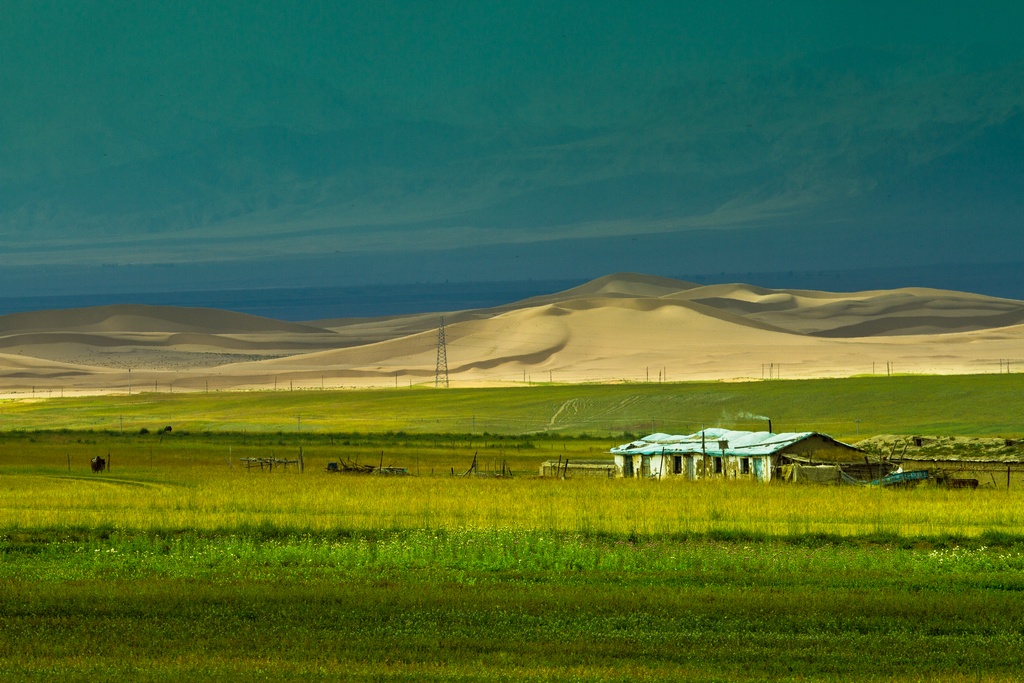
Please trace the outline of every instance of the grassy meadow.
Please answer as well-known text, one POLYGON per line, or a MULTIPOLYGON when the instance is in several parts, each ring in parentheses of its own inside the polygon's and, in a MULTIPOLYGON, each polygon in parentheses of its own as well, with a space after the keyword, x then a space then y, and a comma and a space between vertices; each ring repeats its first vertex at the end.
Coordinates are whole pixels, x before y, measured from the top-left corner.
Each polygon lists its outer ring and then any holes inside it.
POLYGON ((446 389, 408 388, 338 391, 288 391, 185 393, 143 393, 131 395, 0 401, 0 430, 87 430, 129 433, 166 427, 194 432, 362 433, 401 432, 423 434, 511 434, 550 433, 618 436, 625 432, 644 434, 654 431, 685 433, 699 430, 702 425, 757 430, 767 426, 757 415, 772 417, 774 431, 821 431, 849 441, 872 434, 1021 435, 1024 430, 1016 399, 1024 389, 1024 374, 991 374, 968 376, 870 376, 846 379, 796 380, 732 383, 713 382, 600 385, 547 385, 494 389, 446 389))
POLYGON ((759 427, 723 418, 743 412, 771 415, 778 429, 822 429, 854 416, 892 433, 1018 434, 1011 397, 1019 386, 1014 376, 958 378, 867 378, 842 381, 474 390, 151 395, 2 403, 0 415, 0 680, 472 680, 499 681, 1020 680, 1024 647, 1024 486, 970 490, 790 486, 731 482, 536 479, 539 463, 550 458, 595 458, 646 426, 673 432, 708 426, 759 427), (405 467, 410 477, 352 476, 326 472, 332 460, 405 467), (248 471, 240 457, 296 458, 301 447, 306 470, 248 471), (514 478, 460 477, 475 455, 480 471, 512 467, 514 478), (87 461, 94 455, 110 456, 111 471, 93 475, 87 461), (503 415, 514 428, 490 430, 486 415, 503 415), (697 425, 669 420, 672 409, 697 425))
POLYGON ((584 681, 913 680, 970 681, 1019 680, 1024 624, 1024 557, 1019 548, 947 545, 920 548, 875 544, 604 537, 534 531, 473 531, 284 536, 267 532, 213 537, 200 534, 104 534, 8 535, 0 568, 0 675, 6 680, 553 680, 584 681))
MULTIPOLYGON (((690 537, 725 533, 744 538, 808 536, 887 538, 976 538, 986 534, 1024 537, 1024 511, 1018 491, 987 487, 969 494, 956 490, 925 488, 897 492, 873 488, 801 487, 734 482, 705 482, 590 479, 572 480, 540 480, 524 470, 512 480, 453 476, 442 474, 400 477, 358 476, 326 473, 318 458, 309 458, 306 473, 248 471, 225 460, 193 461, 186 457, 173 464, 113 458, 114 471, 94 476, 84 466, 70 473, 60 467, 38 470, 26 467, 7 468, 0 480, 0 516, 6 529, 105 529, 135 533, 195 531, 225 533, 254 528, 278 528, 293 534, 314 533, 494 530, 539 531, 593 535, 690 537)), ((428 469, 429 458, 423 457, 420 470, 428 469)))

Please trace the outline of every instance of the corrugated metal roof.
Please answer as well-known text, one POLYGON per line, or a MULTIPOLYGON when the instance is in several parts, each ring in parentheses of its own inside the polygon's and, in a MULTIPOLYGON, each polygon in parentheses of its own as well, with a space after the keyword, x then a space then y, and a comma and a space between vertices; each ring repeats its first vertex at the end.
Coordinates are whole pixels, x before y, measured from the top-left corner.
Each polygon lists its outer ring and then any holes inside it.
POLYGON ((655 433, 633 442, 615 447, 609 451, 614 454, 631 455, 683 454, 704 453, 713 456, 760 456, 773 454, 789 446, 820 433, 812 432, 782 433, 735 431, 717 428, 711 428, 687 435, 671 435, 663 433, 655 433), (719 446, 722 441, 728 442, 724 450, 719 446))

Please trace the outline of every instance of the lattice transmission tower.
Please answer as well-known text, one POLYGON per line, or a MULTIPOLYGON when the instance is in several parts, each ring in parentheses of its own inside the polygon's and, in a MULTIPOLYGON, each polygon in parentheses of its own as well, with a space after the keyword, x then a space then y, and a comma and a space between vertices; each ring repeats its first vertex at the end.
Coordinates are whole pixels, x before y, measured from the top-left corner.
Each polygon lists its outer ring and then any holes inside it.
POLYGON ((437 356, 435 374, 435 387, 440 387, 443 375, 443 383, 445 387, 449 386, 445 331, 444 320, 443 316, 441 316, 438 332, 437 351, 437 356))

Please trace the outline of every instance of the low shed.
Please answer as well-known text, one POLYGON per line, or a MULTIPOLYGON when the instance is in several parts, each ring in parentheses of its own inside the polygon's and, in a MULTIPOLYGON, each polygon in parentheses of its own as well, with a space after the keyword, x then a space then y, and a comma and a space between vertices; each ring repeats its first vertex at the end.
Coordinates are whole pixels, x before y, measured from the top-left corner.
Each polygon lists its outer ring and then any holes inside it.
POLYGON ((877 435, 857 445, 908 472, 927 470, 932 481, 953 487, 974 486, 1024 488, 1024 442, 1016 438, 997 437, 877 435))
POLYGON ((966 456, 954 455, 926 457, 919 455, 904 457, 898 462, 903 471, 928 470, 938 482, 957 488, 960 481, 971 483, 974 488, 979 485, 1010 489, 1013 482, 1019 488, 1024 482, 1024 459, 1011 457, 991 458, 980 456, 966 456))
POLYGON ((747 479, 767 482, 782 475, 782 466, 795 464, 806 465, 833 465, 863 463, 863 453, 855 447, 836 440, 828 435, 815 432, 783 433, 736 431, 714 428, 687 435, 652 434, 636 441, 613 448, 617 476, 662 478, 681 477, 691 480, 710 478, 747 479))
POLYGON ((556 478, 577 478, 584 477, 607 478, 614 478, 617 472, 615 463, 613 459, 590 460, 570 460, 548 460, 541 464, 539 473, 541 477, 556 478))

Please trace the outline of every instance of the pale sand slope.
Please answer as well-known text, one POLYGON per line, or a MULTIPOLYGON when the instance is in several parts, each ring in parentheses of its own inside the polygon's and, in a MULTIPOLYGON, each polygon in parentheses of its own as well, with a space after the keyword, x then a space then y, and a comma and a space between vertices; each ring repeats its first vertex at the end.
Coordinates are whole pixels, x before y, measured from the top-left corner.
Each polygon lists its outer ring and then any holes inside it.
POLYGON ((33 312, 0 316, 0 353, 43 359, 56 363, 99 367, 173 370, 215 366, 235 361, 274 357, 340 346, 339 336, 330 331, 306 325, 211 309, 132 305, 122 305, 58 311, 33 312))
MULTIPOLYGON (((593 297, 654 298, 672 295, 697 285, 674 279, 630 273, 620 273, 602 277, 571 289, 551 294, 534 297, 496 307, 443 313, 446 324, 491 318, 506 312, 581 298, 593 297)), ((348 340, 364 344, 396 338, 429 330, 437 330, 440 320, 440 312, 391 317, 354 319, 339 319, 312 321, 307 324, 332 330, 348 340)))
POLYGON ((1024 302, 965 293, 921 288, 911 288, 850 293, 832 293, 797 290, 767 290, 746 285, 734 284, 701 287, 674 294, 670 298, 697 302, 797 332, 833 337, 855 337, 902 334, 924 334, 987 329, 1024 323, 1024 302))
POLYGON ((98 333, 191 332, 215 334, 278 333, 294 334, 323 333, 323 329, 304 324, 288 322, 215 309, 126 304, 76 309, 18 313, 0 316, 0 334, 39 332, 94 332, 98 333))
MULTIPOLYGON (((701 286, 678 280, 623 273, 603 277, 570 290, 487 309, 444 313, 446 323, 485 319, 513 310, 589 297, 655 298, 696 303, 757 322, 793 332, 834 337, 855 337, 904 334, 936 334, 995 328, 1024 323, 1024 302, 966 293, 921 288, 840 293, 799 290, 774 290, 739 284, 701 286)), ((438 328, 440 313, 384 318, 316 321, 308 324, 331 329, 353 344, 387 340, 438 328)))
MULTIPOLYGON (((466 382, 573 381, 656 380, 662 372, 669 380, 758 378, 762 376, 801 377, 842 376, 872 372, 872 362, 878 372, 885 372, 887 362, 897 372, 965 373, 998 371, 1000 358, 1014 358, 1024 340, 1024 325, 989 331, 933 335, 831 339, 782 332, 703 312, 700 307, 658 300, 616 299, 588 299, 509 312, 488 320, 457 323, 446 328, 448 368, 452 379, 466 382)), ((353 384, 384 383, 383 378, 432 378, 436 357, 436 333, 427 332, 405 338, 361 347, 223 367, 222 372, 256 378, 259 370, 308 377, 321 373, 351 378, 353 384)))
MULTIPOLYGON (((742 284, 709 286, 622 273, 596 280, 574 289, 489 309, 445 313, 449 376, 456 385, 559 381, 742 379, 844 376, 887 371, 949 373, 998 372, 1005 358, 1018 359, 1024 338, 1024 302, 929 289, 839 293, 763 289, 742 284)), ((434 383, 439 314, 297 324, 204 309, 117 306, 0 316, 0 392, 24 394, 33 386, 93 392, 137 390, 256 388, 299 388, 434 383)))

